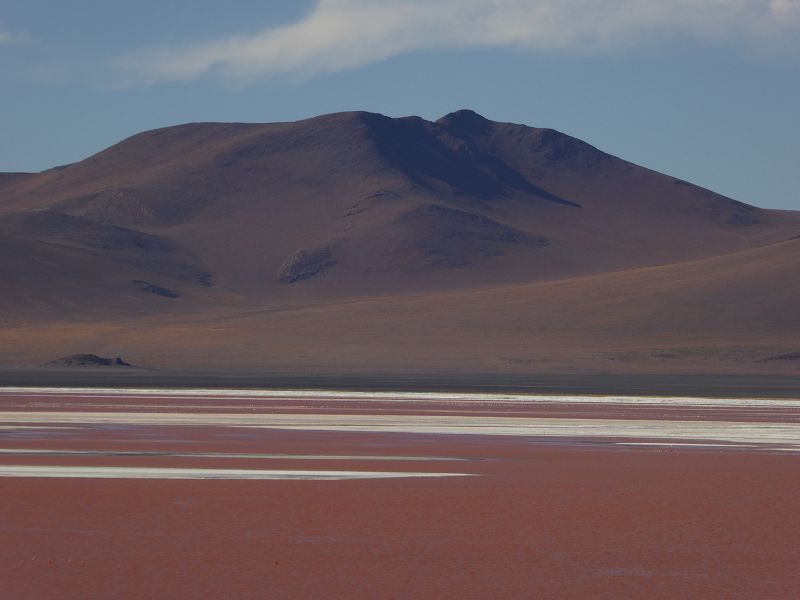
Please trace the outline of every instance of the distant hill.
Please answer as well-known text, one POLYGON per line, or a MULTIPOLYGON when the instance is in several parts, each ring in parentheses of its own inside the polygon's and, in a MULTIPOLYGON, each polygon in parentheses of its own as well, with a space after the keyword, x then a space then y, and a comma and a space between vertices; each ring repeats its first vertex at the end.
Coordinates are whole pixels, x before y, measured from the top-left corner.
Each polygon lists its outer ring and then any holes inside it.
POLYGON ((458 356, 472 355, 473 367, 491 370, 602 369, 695 368, 710 357, 687 340, 689 322, 694 336, 729 352, 708 369, 798 369, 798 360, 757 360, 800 352, 787 338, 800 333, 796 317, 774 308, 799 305, 797 240, 800 235, 800 214, 756 208, 626 161, 557 131, 490 121, 466 109, 432 122, 416 117, 394 119, 371 113, 340 113, 292 123, 258 124, 193 123, 139 134, 81 162, 36 174, 0 174, 0 319, 7 335, 19 337, 15 352, 0 350, 0 364, 39 364, 46 359, 45 339, 58 340, 66 355, 112 334, 107 345, 135 358, 175 367, 355 369, 329 353, 360 355, 357 348, 374 348, 365 359, 377 369, 458 368, 458 356), (507 346, 521 335, 534 348, 545 335, 562 358, 550 365, 507 346), (293 322, 306 340, 287 340, 269 333, 293 322), (581 358, 580 339, 600 343, 592 359, 581 358), (377 307, 380 328, 371 330, 364 316, 377 307), (318 317, 320 330, 306 331, 309 311, 318 317), (405 306, 420 307, 410 326, 405 306), (676 359, 650 360, 649 352, 676 359))

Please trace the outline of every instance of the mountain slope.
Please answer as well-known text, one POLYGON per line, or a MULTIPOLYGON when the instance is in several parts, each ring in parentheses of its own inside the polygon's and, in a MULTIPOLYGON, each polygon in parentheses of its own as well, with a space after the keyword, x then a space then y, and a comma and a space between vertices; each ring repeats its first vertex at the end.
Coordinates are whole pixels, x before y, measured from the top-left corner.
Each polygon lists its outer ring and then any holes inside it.
POLYGON ((688 262, 557 281, 521 284, 480 290, 399 295, 281 308, 260 307, 212 308, 200 314, 169 314, 155 318, 63 323, 4 328, 0 335, 0 348, 15 348, 14 364, 29 365, 46 358, 45 351, 63 356, 84 349, 107 354, 117 352, 136 364, 166 369, 240 373, 559 373, 563 372, 606 373, 800 373, 800 239, 728 255, 688 262))
MULTIPOLYGON (((342 298, 376 293, 455 289, 566 277, 705 257, 779 241, 800 230, 797 218, 751 207, 612 157, 580 141, 551 130, 491 122, 470 111, 458 111, 434 123, 417 118, 392 119, 371 113, 342 113, 294 123, 270 124, 193 124, 142 133, 81 162, 44 173, 0 179, 0 232, 24 239, 41 239, 41 221, 71 224, 70 240, 49 238, 50 242, 93 248, 106 259, 132 263, 129 256, 115 258, 113 248, 130 246, 132 238, 158 240, 176 251, 157 260, 138 260, 137 279, 158 279, 166 285, 180 285, 187 272, 207 274, 199 279, 250 299, 277 300, 342 298), (98 247, 95 238, 102 227, 107 242, 98 247)), ((91 292, 101 298, 104 292, 102 273, 91 292)))
MULTIPOLYGON (((798 300, 790 284, 774 287, 762 274, 793 278, 800 214, 759 209, 631 163, 554 130, 490 121, 471 111, 458 111, 433 122, 414 117, 395 119, 372 113, 340 113, 292 123, 256 124, 197 123, 141 133, 80 162, 36 174, 0 174, 0 314, 6 325, 52 326, 89 343, 78 331, 94 321, 117 331, 114 342, 149 331, 171 349, 168 332, 177 318, 187 318, 210 332, 184 328, 235 363, 253 366, 273 356, 253 349, 252 360, 240 356, 250 332, 282 327, 268 315, 280 315, 308 340, 300 347, 282 336, 278 350, 292 348, 302 356, 316 356, 332 345, 306 329, 313 322, 347 344, 373 348, 380 340, 368 343, 358 306, 384 324, 373 334, 411 352, 416 343, 466 359, 476 339, 475 368, 536 368, 510 340, 537 340, 538 332, 561 331, 551 343, 576 356, 582 352, 564 343, 603 334, 598 349, 656 347, 669 332, 652 326, 663 321, 679 332, 688 327, 709 339, 735 330, 745 348, 759 347, 761 336, 783 352, 784 344, 761 317, 798 300), (417 302, 423 297, 419 326, 392 312, 417 302), (719 307, 739 311, 736 326, 721 323, 719 307), (728 295, 711 293, 709 284, 728 281, 728 295), (631 317, 630 324, 615 315, 618 308, 631 317), (524 307, 537 307, 535 320, 524 307), (316 322, 310 315, 333 315, 316 322)), ((202 343, 193 353, 173 352, 185 365, 206 360, 202 343)), ((107 350, 149 364, 139 346, 107 350)), ((795 321, 774 317, 788 335, 799 332, 795 321)), ((107 351, 103 348, 65 347, 60 354, 107 351)), ((417 368, 442 362, 428 353, 417 368)))

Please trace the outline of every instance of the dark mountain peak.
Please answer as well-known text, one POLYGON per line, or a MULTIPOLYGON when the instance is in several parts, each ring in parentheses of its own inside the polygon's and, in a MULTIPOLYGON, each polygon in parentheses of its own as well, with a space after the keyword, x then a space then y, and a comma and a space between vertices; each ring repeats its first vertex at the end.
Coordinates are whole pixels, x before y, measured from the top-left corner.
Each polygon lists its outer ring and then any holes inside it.
POLYGON ((437 121, 438 124, 458 133, 469 135, 478 135, 483 133, 491 128, 492 122, 471 109, 462 109, 457 111, 450 113, 437 121))
POLYGON ((470 122, 489 122, 487 119, 475 111, 470 109, 460 109, 450 113, 441 118, 438 122, 442 123, 447 122, 447 123, 470 122))
POLYGON ((344 111, 340 112, 326 114, 296 122, 296 124, 307 123, 312 124, 322 122, 327 122, 340 124, 344 125, 358 123, 368 123, 391 119, 379 113, 364 111, 344 111))

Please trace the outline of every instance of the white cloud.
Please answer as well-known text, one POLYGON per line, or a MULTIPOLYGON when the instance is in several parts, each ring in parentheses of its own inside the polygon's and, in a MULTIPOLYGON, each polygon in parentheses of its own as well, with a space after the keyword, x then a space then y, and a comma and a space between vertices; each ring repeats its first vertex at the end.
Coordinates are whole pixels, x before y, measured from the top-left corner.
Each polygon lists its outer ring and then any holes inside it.
POLYGON ((771 0, 770 5, 771 9, 777 13, 793 11, 800 11, 800 0, 771 0))
POLYGON ((29 42, 29 37, 25 34, 12 32, 6 29, 2 21, 0 21, 0 45, 22 44, 29 42))
POLYGON ((142 51, 126 56, 119 62, 141 81, 188 81, 214 71, 241 80, 291 73, 305 76, 351 69, 413 51, 440 48, 491 47, 514 47, 553 52, 596 52, 645 44, 679 35, 705 39, 771 43, 800 34, 800 0, 318 0, 312 11, 300 21, 251 36, 232 37, 181 48, 165 48, 142 51))

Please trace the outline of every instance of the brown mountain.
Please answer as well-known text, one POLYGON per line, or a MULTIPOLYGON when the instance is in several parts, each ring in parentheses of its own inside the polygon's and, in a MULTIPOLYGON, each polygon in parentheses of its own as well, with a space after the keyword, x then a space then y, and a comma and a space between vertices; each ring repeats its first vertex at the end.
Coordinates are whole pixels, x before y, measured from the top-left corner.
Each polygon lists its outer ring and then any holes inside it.
POLYGON ((619 159, 557 131, 489 121, 471 111, 457 111, 433 123, 416 117, 393 119, 372 113, 341 113, 288 124, 191 124, 141 133, 79 163, 38 174, 0 174, 0 318, 4 323, 0 362, 10 365, 39 364, 60 355, 91 352, 123 354, 141 366, 230 370, 471 370, 506 371, 579 370, 800 370, 800 362, 787 358, 800 351, 798 239, 800 214, 756 208, 619 159))

